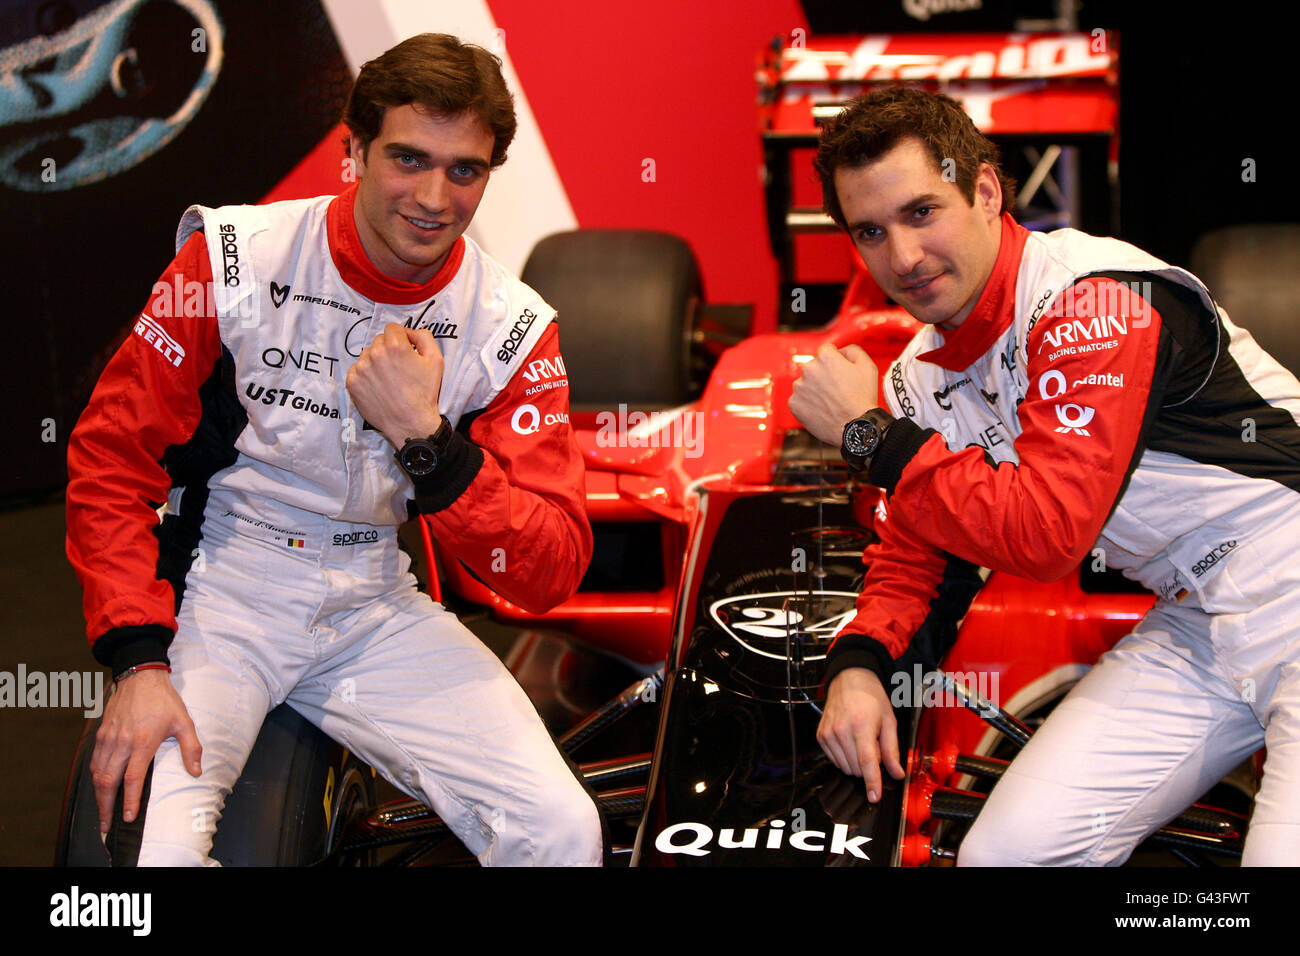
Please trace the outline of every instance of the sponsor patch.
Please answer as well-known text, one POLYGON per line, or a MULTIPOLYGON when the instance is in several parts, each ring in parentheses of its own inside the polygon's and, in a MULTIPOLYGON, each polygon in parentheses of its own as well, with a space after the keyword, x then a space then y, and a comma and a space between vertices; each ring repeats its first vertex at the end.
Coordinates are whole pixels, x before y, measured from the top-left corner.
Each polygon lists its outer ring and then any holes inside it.
POLYGON ((145 315, 141 314, 137 320, 133 331, 151 345, 173 366, 179 367, 184 359, 185 353, 183 348, 163 330, 161 326, 145 315))

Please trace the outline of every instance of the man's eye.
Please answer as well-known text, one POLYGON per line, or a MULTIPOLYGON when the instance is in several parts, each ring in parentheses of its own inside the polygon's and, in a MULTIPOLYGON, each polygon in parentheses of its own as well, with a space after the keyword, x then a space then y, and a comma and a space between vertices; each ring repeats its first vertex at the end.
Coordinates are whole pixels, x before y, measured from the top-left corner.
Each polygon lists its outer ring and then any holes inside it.
POLYGON ((400 165, 414 168, 419 166, 421 161, 415 154, 407 153, 400 153, 395 156, 400 165))
POLYGON ((934 207, 928 206, 923 206, 917 208, 914 212, 914 216, 917 218, 927 218, 933 211, 934 207))
POLYGON ((468 181, 474 179, 477 175, 478 171, 476 167, 465 164, 461 164, 452 168, 451 172, 454 177, 458 179, 468 181))
POLYGON ((876 227, 866 227, 858 231, 858 238, 862 241, 870 241, 878 237, 881 231, 876 227))

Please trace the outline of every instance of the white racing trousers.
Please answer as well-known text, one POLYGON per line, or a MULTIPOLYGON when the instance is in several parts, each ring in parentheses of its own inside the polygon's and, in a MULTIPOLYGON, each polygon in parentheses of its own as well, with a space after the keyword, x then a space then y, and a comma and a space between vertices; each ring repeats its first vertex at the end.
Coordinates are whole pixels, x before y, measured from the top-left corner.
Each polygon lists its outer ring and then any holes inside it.
POLYGON ((209 852, 225 799, 234 787, 268 711, 284 701, 403 791, 433 807, 459 839, 486 865, 600 865, 602 835, 596 807, 565 762, 530 701, 502 663, 450 613, 416 589, 407 556, 397 547, 396 529, 342 523, 268 501, 214 491, 206 509, 200 553, 189 574, 170 655, 173 681, 195 724, 202 751, 202 775, 196 779, 185 772, 176 740, 166 740, 156 753, 139 857, 139 865, 210 865, 209 852))
MULTIPOLYGON (((1133 632, 1108 651, 1058 706, 997 783, 959 852, 959 866, 1120 865, 1143 839, 1176 816, 1262 746, 1267 748, 1265 770, 1250 824, 1243 859, 1245 865, 1300 866, 1300 582, 1279 580, 1272 589, 1276 597, 1246 613, 1209 614, 1197 608, 1160 601, 1133 632)), ((1295 559, 1290 553, 1272 567, 1281 579, 1295 559)))

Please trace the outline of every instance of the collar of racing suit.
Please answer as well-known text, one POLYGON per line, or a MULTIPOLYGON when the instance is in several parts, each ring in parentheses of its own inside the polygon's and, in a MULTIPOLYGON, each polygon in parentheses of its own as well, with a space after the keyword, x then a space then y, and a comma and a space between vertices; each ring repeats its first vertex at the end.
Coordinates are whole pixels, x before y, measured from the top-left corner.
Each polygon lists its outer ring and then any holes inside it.
POLYGON ((465 244, 464 236, 458 237, 443 265, 427 283, 419 284, 393 279, 374 266, 364 249, 357 230, 354 215, 354 205, 357 186, 354 184, 330 202, 327 212, 327 231, 330 253, 335 266, 346 284, 371 300, 401 305, 416 304, 430 299, 455 277, 463 260, 465 244))
POLYGON ((1030 232, 1014 220, 1009 212, 1002 213, 1002 230, 998 255, 989 278, 975 307, 955 331, 945 333, 944 344, 938 348, 918 355, 918 359, 955 372, 965 370, 990 348, 1010 325, 1013 319, 1016 296, 1016 282, 1023 250, 1030 232))

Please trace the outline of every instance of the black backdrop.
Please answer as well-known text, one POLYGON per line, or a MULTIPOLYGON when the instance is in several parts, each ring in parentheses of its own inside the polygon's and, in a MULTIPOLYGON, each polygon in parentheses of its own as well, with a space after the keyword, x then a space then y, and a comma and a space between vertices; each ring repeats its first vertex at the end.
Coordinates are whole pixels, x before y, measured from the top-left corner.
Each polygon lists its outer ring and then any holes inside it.
MULTIPOLYGON (((129 170, 96 183, 65 190, 24 191, 0 185, 0 243, 5 335, 0 346, 0 418, 5 423, 6 453, 0 456, 0 501, 16 504, 61 487, 65 481, 66 440, 113 345, 142 308, 164 262, 159 251, 170 249, 181 213, 193 201, 211 205, 251 201, 268 193, 337 122, 352 79, 319 0, 279 0, 255 4, 242 0, 212 0, 223 25, 225 60, 207 101, 173 141, 129 170), (47 419, 54 419, 56 442, 42 441, 47 419)), ((164 86, 180 73, 177 69, 150 70, 149 49, 173 58, 191 53, 193 21, 172 17, 140 27, 151 35, 130 37, 141 53, 142 82, 164 86)), ((76 15, 94 8, 96 3, 58 4, 34 1, 4 4, 5 38, 33 33, 26 21, 49 17, 51 7, 72 7, 76 15)), ((34 128, 0 126, 0 142, 13 142, 34 128)))

